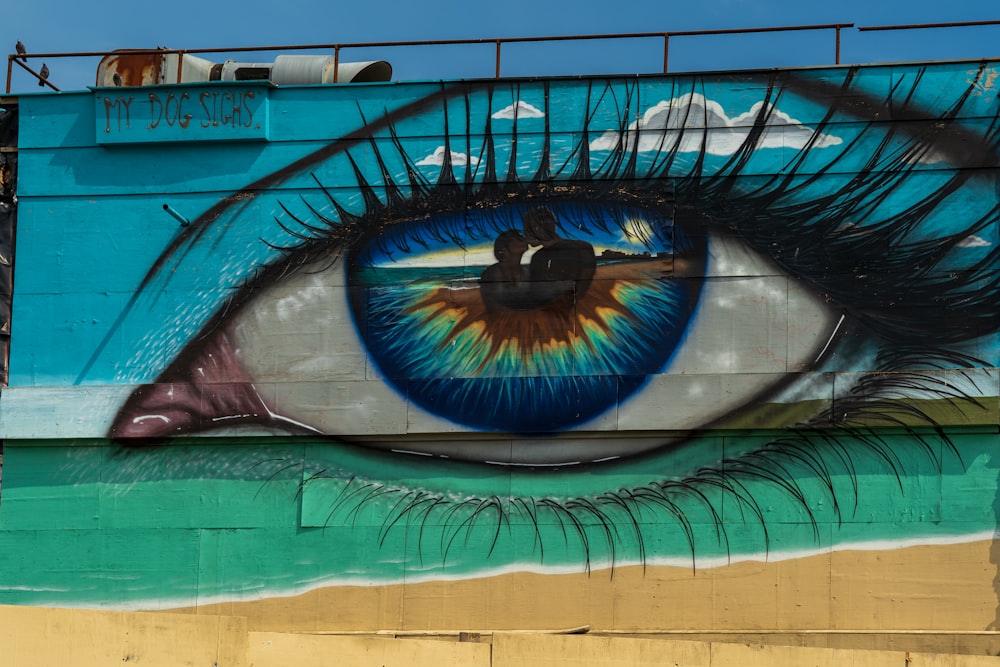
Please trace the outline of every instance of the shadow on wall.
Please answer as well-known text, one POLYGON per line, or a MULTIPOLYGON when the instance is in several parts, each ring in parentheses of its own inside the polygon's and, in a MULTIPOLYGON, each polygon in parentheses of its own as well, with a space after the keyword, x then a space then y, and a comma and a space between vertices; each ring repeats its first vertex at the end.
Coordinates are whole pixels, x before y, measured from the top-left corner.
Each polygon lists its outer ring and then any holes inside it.
POLYGON ((0 386, 6 386, 8 381, 10 326, 12 295, 12 285, 14 232, 16 224, 17 140, 17 106, 6 108, 0 107, 0 386))

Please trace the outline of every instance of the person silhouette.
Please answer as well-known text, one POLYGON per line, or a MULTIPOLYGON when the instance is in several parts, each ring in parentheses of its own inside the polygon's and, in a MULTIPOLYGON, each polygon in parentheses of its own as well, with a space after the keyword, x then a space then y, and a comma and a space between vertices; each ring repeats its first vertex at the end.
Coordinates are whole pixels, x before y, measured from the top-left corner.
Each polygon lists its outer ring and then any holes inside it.
POLYGON ((555 215, 546 207, 539 207, 526 211, 522 220, 527 243, 532 246, 542 246, 532 256, 529 266, 529 278, 536 301, 544 305, 560 300, 568 306, 585 295, 591 284, 596 271, 596 257, 592 245, 586 241, 559 237, 555 215))
POLYGON ((507 230, 498 235, 494 243, 494 255, 498 262, 484 269, 480 279, 480 290, 483 301, 489 311, 500 308, 525 309, 533 307, 528 278, 528 267, 522 265, 521 260, 529 245, 518 230, 507 230))

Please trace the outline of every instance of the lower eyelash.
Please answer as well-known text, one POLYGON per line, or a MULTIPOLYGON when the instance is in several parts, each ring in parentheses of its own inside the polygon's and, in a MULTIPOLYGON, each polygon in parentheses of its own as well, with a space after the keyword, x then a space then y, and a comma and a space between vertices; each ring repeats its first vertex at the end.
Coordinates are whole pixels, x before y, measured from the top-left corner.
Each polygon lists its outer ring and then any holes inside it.
MULTIPOLYGON (((379 531, 380 545, 392 529, 422 533, 440 530, 442 535, 437 551, 444 564, 456 544, 466 544, 477 529, 493 534, 490 555, 515 524, 532 527, 539 564, 544 564, 547 543, 556 538, 547 529, 554 525, 563 543, 579 547, 587 573, 595 561, 611 569, 624 564, 647 564, 648 547, 643 515, 658 516, 654 531, 662 537, 662 516, 674 517, 677 533, 688 545, 692 568, 697 568, 699 536, 690 516, 705 512, 711 519, 716 541, 730 556, 730 529, 743 531, 754 525, 761 533, 765 554, 771 547, 766 510, 756 494, 776 490, 802 512, 818 545, 822 517, 813 507, 831 502, 831 520, 838 525, 859 509, 858 452, 865 452, 880 473, 894 477, 902 493, 907 469, 897 441, 888 442, 884 425, 868 426, 869 418, 889 423, 940 473, 944 462, 938 444, 961 464, 961 455, 943 430, 927 414, 887 397, 902 383, 945 399, 976 404, 976 400, 953 386, 941 386, 937 379, 913 371, 905 373, 870 373, 856 384, 864 398, 842 398, 835 407, 736 458, 723 458, 717 466, 701 468, 695 476, 673 479, 665 474, 645 484, 575 498, 470 496, 456 498, 451 494, 364 481, 356 476, 346 478, 324 471, 304 481, 302 489, 320 480, 340 480, 344 487, 332 497, 326 525, 349 524, 361 509, 380 499, 391 506, 384 514, 379 531), (800 479, 812 480, 822 489, 822 499, 802 486, 800 479), (633 544, 635 549, 619 561, 620 544, 633 544), (737 507, 740 521, 733 521, 732 508, 737 507), (902 411, 901 419, 891 415, 894 408, 902 411), (723 520, 724 506, 728 506, 728 519, 723 520)), ((916 349, 882 352, 885 369, 921 364, 959 364, 971 368, 976 359, 944 350, 935 353, 916 349)), ((434 550, 419 548, 421 560, 434 550)), ((415 467, 425 462, 413 457, 415 467)))
MULTIPOLYGON (((878 429, 861 426, 832 425, 824 429, 795 428, 738 458, 725 458, 715 467, 705 467, 692 477, 672 479, 667 476, 639 485, 576 498, 474 496, 455 497, 451 494, 368 481, 358 476, 342 477, 328 470, 316 473, 303 482, 300 493, 313 484, 335 480, 342 485, 338 493, 325 486, 321 490, 330 500, 325 526, 353 525, 362 509, 368 511, 375 502, 385 507, 379 530, 379 544, 383 546, 392 530, 416 531, 421 562, 437 554, 445 565, 454 547, 468 544, 478 530, 492 536, 488 551, 490 556, 505 538, 512 538, 512 526, 525 525, 532 531, 539 564, 545 564, 545 553, 552 540, 560 540, 564 547, 580 549, 584 570, 590 572, 595 561, 610 569, 627 564, 648 565, 650 530, 661 540, 665 516, 676 520, 676 532, 688 546, 691 568, 698 568, 700 546, 705 546, 693 518, 704 513, 713 529, 715 543, 730 557, 730 529, 742 534, 752 526, 760 531, 765 555, 771 547, 766 508, 757 495, 776 491, 800 510, 819 545, 821 522, 831 521, 838 525, 857 511, 859 495, 858 462, 863 450, 881 474, 894 476, 902 492, 902 481, 907 472, 903 459, 878 429), (425 534, 441 532, 437 548, 424 547, 425 534), (810 480, 821 489, 822 498, 799 481, 810 480), (645 516, 658 517, 648 529, 645 516), (832 505, 828 513, 820 509, 826 500, 832 505)), ((928 437, 917 428, 903 427, 904 434, 939 473, 944 461, 928 437)), ((950 453, 961 462, 958 452, 944 434, 938 433, 950 453)), ((413 457, 416 466, 424 462, 413 457)))

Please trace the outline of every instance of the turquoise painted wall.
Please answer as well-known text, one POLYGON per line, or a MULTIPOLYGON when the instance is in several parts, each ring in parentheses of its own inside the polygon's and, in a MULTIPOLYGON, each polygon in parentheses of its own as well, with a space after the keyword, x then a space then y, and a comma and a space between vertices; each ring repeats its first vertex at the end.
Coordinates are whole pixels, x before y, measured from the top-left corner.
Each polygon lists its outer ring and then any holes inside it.
POLYGON ((0 603, 158 608, 271 597, 341 583, 387 583, 485 575, 515 569, 567 572, 633 564, 715 565, 753 557, 991 540, 997 525, 998 325, 998 62, 670 76, 293 87, 223 84, 90 91, 20 97, 18 215, 9 385, 0 396, 4 459, 0 511, 0 603))

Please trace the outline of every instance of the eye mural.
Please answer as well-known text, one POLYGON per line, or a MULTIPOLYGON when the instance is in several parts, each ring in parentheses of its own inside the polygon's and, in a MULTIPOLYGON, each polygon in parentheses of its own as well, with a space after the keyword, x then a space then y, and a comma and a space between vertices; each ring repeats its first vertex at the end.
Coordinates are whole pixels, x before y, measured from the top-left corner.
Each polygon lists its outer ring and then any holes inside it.
MULTIPOLYGON (((184 452, 208 447, 227 474, 238 468, 265 486, 295 471, 304 527, 356 529, 342 544, 376 543, 378 547, 336 550, 318 569, 289 574, 278 585, 292 591, 348 573, 393 581, 405 552, 407 572, 464 576, 516 566, 591 567, 670 562, 703 564, 747 554, 818 548, 871 537, 851 521, 860 514, 877 515, 884 494, 916 494, 907 475, 969 466, 947 426, 980 421, 995 400, 997 350, 997 110, 994 63, 957 78, 915 68, 892 76, 862 68, 730 75, 445 83, 390 106, 360 98, 350 113, 354 124, 210 207, 179 235, 151 267, 114 327, 143 334, 126 343, 122 364, 106 343, 94 350, 77 381, 85 384, 108 373, 136 387, 118 408, 107 435, 123 446, 123 457, 161 469, 191 470, 184 452), (202 436, 286 436, 242 462, 202 436), (197 269, 200 300, 184 302, 176 285, 197 269)), ((884 537, 902 540, 942 536, 923 523, 884 537)))

